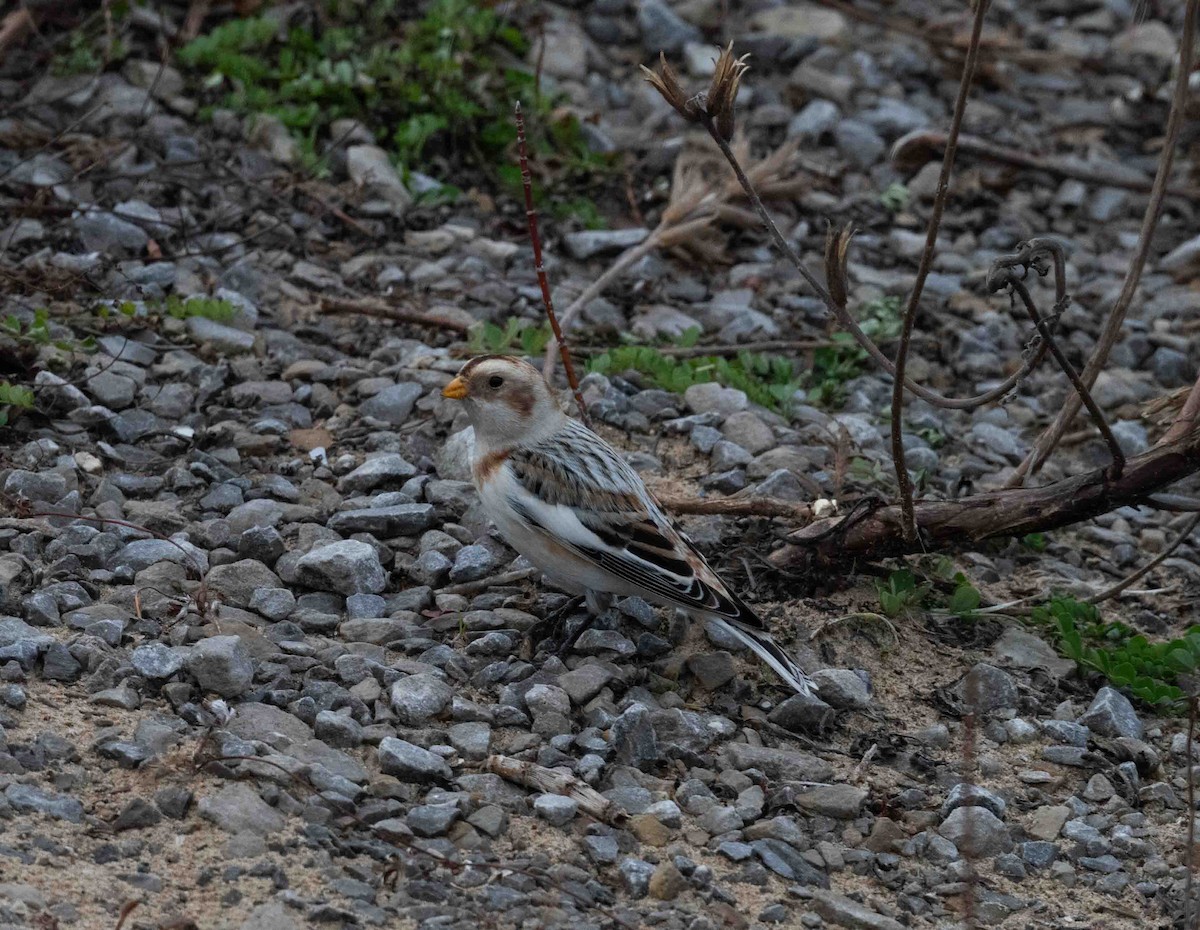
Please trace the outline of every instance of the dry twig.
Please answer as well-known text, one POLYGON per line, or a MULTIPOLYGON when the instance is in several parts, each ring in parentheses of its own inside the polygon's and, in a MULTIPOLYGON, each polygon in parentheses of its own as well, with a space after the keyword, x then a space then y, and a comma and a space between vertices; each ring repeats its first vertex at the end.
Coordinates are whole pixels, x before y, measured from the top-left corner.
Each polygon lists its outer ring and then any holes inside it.
POLYGON ((1088 598, 1087 603, 1097 604, 1118 595, 1127 589, 1167 559, 1181 544, 1187 540, 1200 522, 1200 513, 1196 513, 1186 523, 1184 528, 1175 539, 1151 560, 1115 584, 1088 598))
MULTIPOLYGON (((1136 291, 1147 259, 1160 216, 1181 127, 1186 114, 1200 0, 1187 0, 1184 12, 1184 25, 1181 43, 1178 71, 1156 176, 1144 216, 1137 246, 1121 291, 1105 322, 1095 348, 1081 375, 1082 382, 1089 388, 1093 386, 1121 332, 1126 313, 1136 291)), ((1043 431, 1029 454, 1015 472, 1008 486, 1019 486, 1027 475, 1039 470, 1059 442, 1079 410, 1082 402, 1078 395, 1069 397, 1052 424, 1043 431)))
POLYGON ((588 785, 569 773, 502 755, 488 756, 484 764, 484 770, 527 788, 541 792, 563 795, 576 801, 581 811, 597 820, 614 825, 619 825, 627 819, 624 811, 588 785))
POLYGON ((358 314, 449 330, 465 335, 469 330, 469 325, 461 321, 409 309, 389 304, 377 299, 369 298, 343 298, 328 296, 321 296, 320 311, 327 314, 358 314))
POLYGON ((949 191, 949 182, 954 162, 958 138, 977 64, 980 39, 989 0, 975 0, 976 6, 972 23, 972 30, 949 131, 941 170, 927 229, 926 240, 921 254, 915 279, 904 309, 901 332, 894 367, 891 412, 891 448, 902 511, 902 531, 909 542, 916 539, 916 527, 913 515, 913 485, 905 462, 902 416, 904 403, 906 366, 917 312, 926 279, 931 269, 936 249, 936 241, 949 191))
MULTIPOLYGON (((1087 183, 1148 194, 1154 189, 1154 181, 1143 176, 1137 169, 1110 164, 1097 165, 1072 156, 1041 155, 1003 146, 981 137, 960 134, 957 142, 959 154, 1035 171, 1041 171, 1087 183)), ((933 130, 914 130, 899 138, 893 145, 889 158, 895 170, 908 174, 914 173, 943 152, 947 143, 947 133, 933 130)), ((1167 186, 1167 195, 1200 201, 1200 187, 1167 186)))
POLYGON ((533 198, 532 183, 528 160, 524 119, 519 100, 515 105, 515 113, 520 170, 522 180, 528 227, 534 259, 536 276, 540 287, 545 311, 553 333, 569 384, 573 393, 582 422, 586 424, 590 422, 570 353, 569 347, 554 309, 552 297, 543 261, 542 246, 538 229, 538 220, 533 198))

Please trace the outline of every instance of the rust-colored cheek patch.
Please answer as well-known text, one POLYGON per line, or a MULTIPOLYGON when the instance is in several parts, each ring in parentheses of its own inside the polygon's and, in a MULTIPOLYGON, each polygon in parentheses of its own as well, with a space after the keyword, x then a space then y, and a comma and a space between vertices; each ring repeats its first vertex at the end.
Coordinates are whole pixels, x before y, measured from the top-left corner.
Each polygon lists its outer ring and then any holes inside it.
POLYGON ((512 391, 504 400, 521 416, 526 417, 530 416, 536 403, 536 399, 533 390, 527 387, 521 387, 512 391))
POLYGON ((490 480, 503 465, 510 455, 512 450, 498 450, 487 454, 473 464, 473 474, 476 484, 480 485, 490 480))

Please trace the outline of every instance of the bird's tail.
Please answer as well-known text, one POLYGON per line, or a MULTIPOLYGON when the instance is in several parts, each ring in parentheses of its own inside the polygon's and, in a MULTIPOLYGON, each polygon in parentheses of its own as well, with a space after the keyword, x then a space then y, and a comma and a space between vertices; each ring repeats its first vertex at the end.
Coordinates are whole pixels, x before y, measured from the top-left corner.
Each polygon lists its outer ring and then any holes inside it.
POLYGON ((729 632, 764 661, 782 680, 799 694, 812 697, 816 694, 817 686, 778 644, 766 632, 749 627, 715 616, 712 621, 720 624, 729 632))

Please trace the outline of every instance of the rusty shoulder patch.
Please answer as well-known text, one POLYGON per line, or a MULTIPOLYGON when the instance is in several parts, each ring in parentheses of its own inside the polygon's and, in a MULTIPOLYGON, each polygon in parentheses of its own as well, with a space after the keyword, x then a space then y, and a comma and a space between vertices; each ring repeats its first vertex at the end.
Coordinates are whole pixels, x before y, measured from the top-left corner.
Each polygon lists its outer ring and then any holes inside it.
POLYGON ((491 479, 512 453, 511 448, 488 453, 473 464, 473 473, 476 485, 480 485, 491 479))

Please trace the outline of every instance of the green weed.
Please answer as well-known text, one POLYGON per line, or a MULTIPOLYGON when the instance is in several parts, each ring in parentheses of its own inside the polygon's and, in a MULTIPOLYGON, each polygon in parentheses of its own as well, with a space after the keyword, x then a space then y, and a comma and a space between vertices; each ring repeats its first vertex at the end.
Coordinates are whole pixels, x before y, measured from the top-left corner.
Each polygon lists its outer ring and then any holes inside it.
POLYGON ((519 99, 526 105, 528 142, 540 165, 559 181, 604 167, 609 159, 590 152, 576 119, 556 112, 551 94, 537 93, 534 75, 518 66, 530 43, 500 5, 493 9, 478 0, 433 0, 420 18, 411 18, 412 5, 376 0, 372 2, 335 4, 319 26, 296 26, 285 31, 270 15, 229 20, 180 49, 179 60, 185 66, 204 75, 204 83, 218 104, 244 114, 265 113, 279 118, 295 135, 313 168, 323 168, 316 150, 336 118, 358 118, 389 148, 403 172, 421 167, 438 156, 453 170, 467 165, 493 173, 519 191, 519 169, 504 156, 516 137, 511 102, 519 99))
POLYGON ((1193 673, 1200 664, 1200 625, 1190 627, 1182 637, 1155 644, 1123 623, 1103 621, 1096 606, 1067 597, 1059 597, 1032 611, 1034 621, 1052 629, 1057 635, 1062 653, 1081 666, 1099 672, 1114 685, 1122 688, 1151 705, 1176 709, 1187 695, 1176 683, 1180 675, 1193 673))
MULTIPOLYGON (((839 332, 831 336, 835 345, 814 350, 812 368, 804 380, 804 386, 808 389, 810 400, 823 406, 831 408, 841 407, 845 403, 846 383, 859 375, 865 370, 869 357, 866 351, 860 348, 849 333, 839 332)), ((902 310, 900 297, 888 296, 867 303, 864 307, 859 323, 864 332, 878 344, 892 340, 899 336, 902 325, 902 310)))
MULTIPOLYGON (((752 402, 776 411, 785 411, 795 391, 801 387, 801 379, 790 361, 779 357, 743 352, 732 358, 713 356, 682 358, 666 356, 656 348, 644 346, 619 346, 590 359, 587 366, 589 372, 608 374, 632 370, 642 373, 654 386, 680 394, 693 385, 715 381, 725 386, 742 390, 752 402)), ((698 336, 698 331, 692 338, 692 345, 698 336)))
POLYGON ((39 308, 34 311, 33 321, 24 322, 14 314, 10 314, 0 321, 0 333, 16 342, 36 347, 52 346, 65 352, 84 351, 92 351, 95 347, 94 337, 88 336, 81 340, 74 340, 55 338, 50 329, 50 317, 47 309, 39 308))
POLYGON ((32 409, 34 405, 34 394, 30 388, 19 385, 14 385, 7 381, 0 381, 0 427, 6 426, 10 421, 13 411, 22 411, 32 409))
POLYGON ((900 212, 907 207, 911 196, 909 189, 903 184, 898 182, 893 182, 880 194, 880 202, 885 208, 894 213, 900 212))
POLYGON ((982 600, 980 592, 963 573, 954 571, 951 563, 945 559, 935 566, 934 574, 943 581, 953 585, 951 593, 945 597, 940 596, 932 581, 921 581, 907 568, 890 573, 886 581, 877 585, 881 612, 889 617, 911 616, 925 610, 941 610, 963 619, 969 619, 979 608, 982 600))
POLYGON ((510 317, 503 327, 487 322, 471 327, 468 338, 468 347, 472 354, 520 354, 528 356, 534 356, 542 354, 550 340, 551 334, 549 324, 538 324, 516 317, 510 317))

